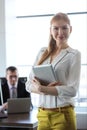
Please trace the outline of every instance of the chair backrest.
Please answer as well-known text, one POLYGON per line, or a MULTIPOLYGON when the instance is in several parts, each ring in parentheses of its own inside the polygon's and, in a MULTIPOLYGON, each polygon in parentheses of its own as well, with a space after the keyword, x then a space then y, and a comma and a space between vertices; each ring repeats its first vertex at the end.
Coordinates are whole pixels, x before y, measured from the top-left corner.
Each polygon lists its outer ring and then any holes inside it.
POLYGON ((19 81, 20 81, 24 83, 27 81, 27 77, 19 77, 19 81))
MULTIPOLYGON (((24 84, 27 80, 27 77, 19 77, 19 81, 23 82, 24 84)), ((0 77, 2 86, 4 84, 6 83, 4 82, 7 82, 6 78, 4 77, 0 77)))

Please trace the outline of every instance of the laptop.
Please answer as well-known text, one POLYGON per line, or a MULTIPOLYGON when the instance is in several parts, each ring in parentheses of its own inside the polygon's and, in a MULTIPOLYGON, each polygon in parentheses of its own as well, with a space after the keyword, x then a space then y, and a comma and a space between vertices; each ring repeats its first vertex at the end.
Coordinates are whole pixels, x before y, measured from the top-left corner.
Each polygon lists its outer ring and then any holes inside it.
POLYGON ((29 98, 14 98, 6 100, 8 101, 8 111, 7 109, 8 114, 13 114, 18 113, 16 114, 25 113, 29 113, 30 109, 31 99, 29 98))

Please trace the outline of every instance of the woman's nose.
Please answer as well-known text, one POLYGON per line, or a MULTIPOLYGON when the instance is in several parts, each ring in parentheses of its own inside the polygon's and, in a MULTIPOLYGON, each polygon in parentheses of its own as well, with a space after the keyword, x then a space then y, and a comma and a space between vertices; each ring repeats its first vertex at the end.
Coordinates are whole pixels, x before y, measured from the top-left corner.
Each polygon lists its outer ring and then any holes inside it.
POLYGON ((59 35, 63 34, 63 30, 60 28, 59 27, 58 33, 59 35))

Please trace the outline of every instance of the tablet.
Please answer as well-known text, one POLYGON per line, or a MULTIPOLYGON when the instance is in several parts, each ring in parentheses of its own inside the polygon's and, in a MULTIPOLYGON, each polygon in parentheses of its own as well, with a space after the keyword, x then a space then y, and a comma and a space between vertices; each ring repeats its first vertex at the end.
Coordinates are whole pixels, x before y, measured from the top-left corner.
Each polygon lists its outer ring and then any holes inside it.
POLYGON ((56 78, 53 68, 51 64, 46 64, 48 65, 43 65, 33 66, 32 71, 33 69, 34 76, 38 78, 42 84, 48 84, 52 82, 56 81, 56 78))

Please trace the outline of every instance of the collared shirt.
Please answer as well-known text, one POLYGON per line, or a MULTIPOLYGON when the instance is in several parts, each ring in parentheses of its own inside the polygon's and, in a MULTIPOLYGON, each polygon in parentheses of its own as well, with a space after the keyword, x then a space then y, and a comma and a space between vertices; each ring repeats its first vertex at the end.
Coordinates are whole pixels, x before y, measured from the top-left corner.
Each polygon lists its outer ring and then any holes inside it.
MULTIPOLYGON (((60 86, 55 86, 55 87, 58 92, 58 96, 46 95, 42 94, 38 95, 40 96, 39 101, 38 107, 50 108, 61 107, 65 106, 70 105, 70 104, 74 106, 74 97, 75 97, 79 87, 80 77, 81 60, 81 55, 79 51, 71 48, 69 46, 68 48, 61 50, 60 54, 53 60, 51 64, 52 64, 53 67, 56 75, 57 81, 61 82, 62 83, 64 84, 60 86)), ((29 93, 30 92, 33 90, 31 89, 35 89, 33 85, 31 84, 30 80, 31 80, 33 76, 33 72, 32 71, 29 77, 30 79, 26 84, 26 89, 29 93)), ((46 48, 42 48, 37 57, 36 60, 35 64, 37 64, 37 62, 40 57, 46 48)), ((50 64, 50 57, 46 59, 43 63, 44 64, 50 64)))

